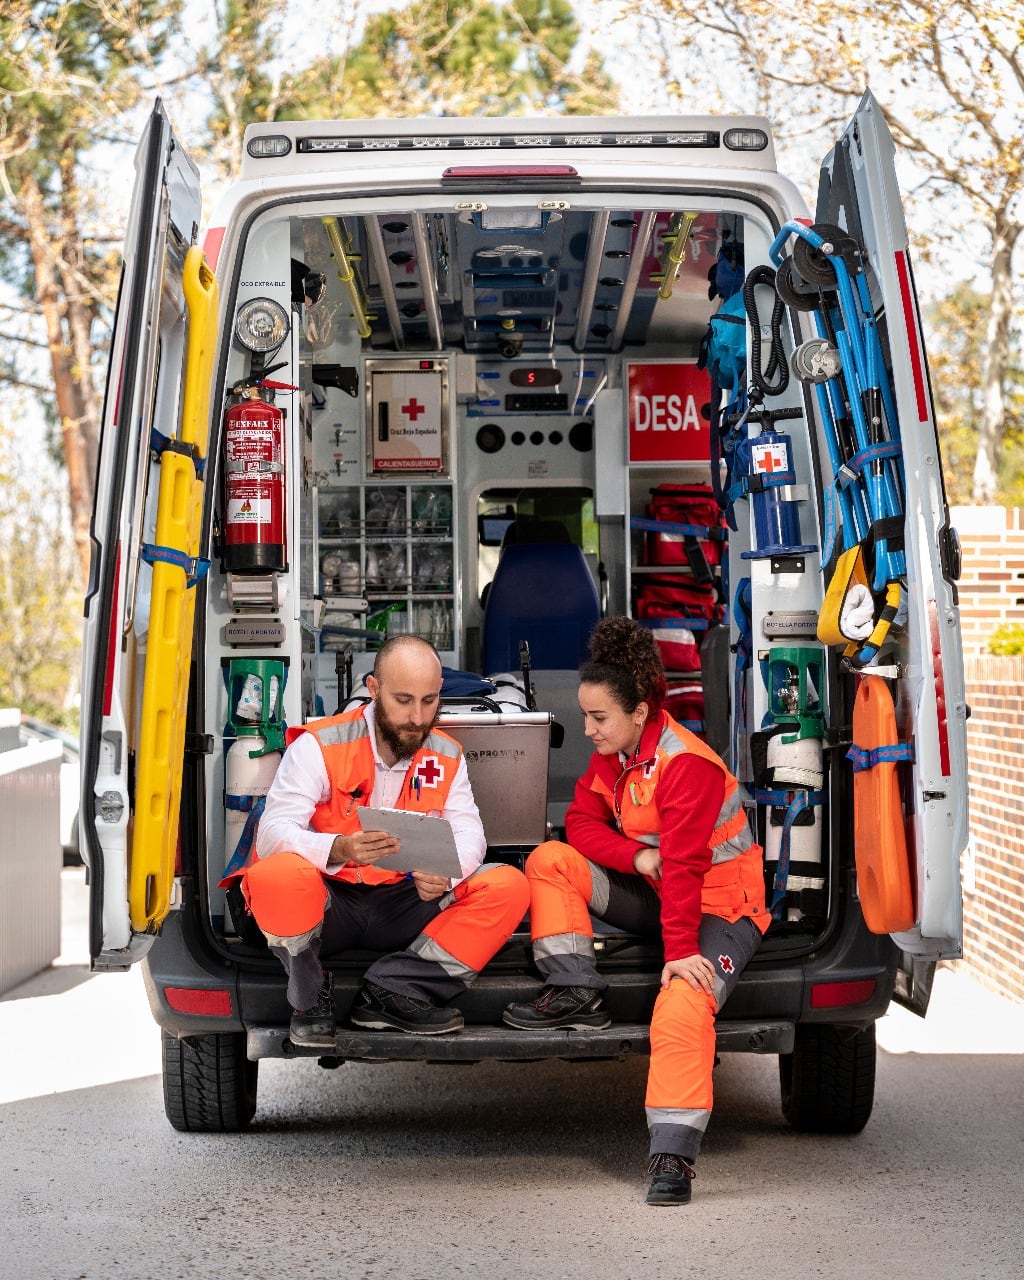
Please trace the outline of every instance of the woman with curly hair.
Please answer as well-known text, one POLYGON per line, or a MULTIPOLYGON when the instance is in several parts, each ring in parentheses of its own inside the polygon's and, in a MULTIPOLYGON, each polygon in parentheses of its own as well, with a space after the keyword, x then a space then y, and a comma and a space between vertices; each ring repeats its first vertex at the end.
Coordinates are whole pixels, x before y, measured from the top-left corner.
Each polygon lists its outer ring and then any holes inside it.
POLYGON ((665 961, 651 1022, 651 1056, 646 1098, 650 1146, 648 1205, 687 1204, 697 1155, 711 1112, 716 1016, 768 927, 760 847, 751 838, 735 777, 709 747, 664 711, 665 679, 652 631, 628 618, 612 616, 597 623, 580 676, 579 700, 586 734, 596 748, 565 817, 566 842, 547 841, 532 852, 525 867, 531 890, 531 932, 535 962, 547 984, 534 1002, 507 1007, 504 1022, 525 1030, 604 1028, 612 1022, 601 993, 608 984, 597 972, 591 916, 632 932, 662 935, 665 961))

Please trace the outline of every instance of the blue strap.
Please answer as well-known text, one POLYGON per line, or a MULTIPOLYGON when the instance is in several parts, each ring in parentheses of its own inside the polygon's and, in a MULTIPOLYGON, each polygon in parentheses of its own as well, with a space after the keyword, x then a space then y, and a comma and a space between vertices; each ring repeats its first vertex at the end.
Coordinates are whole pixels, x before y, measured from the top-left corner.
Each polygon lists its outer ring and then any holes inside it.
POLYGON ((248 808, 248 816, 235 849, 221 877, 221 882, 242 871, 248 861, 253 847, 257 825, 264 810, 266 797, 238 796, 229 794, 225 796, 225 808, 237 811, 244 811, 248 808))
POLYGON ((913 744, 906 743, 880 746, 871 750, 852 745, 846 754, 846 758, 850 760, 855 774, 871 768, 878 764, 887 763, 914 762, 913 744))
POLYGON ((165 452, 170 451, 189 458, 192 462, 197 478, 202 479, 204 475, 206 464, 206 459, 200 456, 195 445, 183 443, 161 432, 157 428, 153 427, 150 434, 150 450, 159 458, 165 452))
POLYGON ((691 536, 707 540, 711 536, 709 527, 663 521, 638 517, 630 517, 630 527, 637 530, 691 536))
POLYGON ((735 656, 733 705, 735 709, 732 746, 732 768, 737 771, 739 758, 738 751, 740 726, 746 722, 745 682, 744 676, 751 660, 753 636, 750 610, 751 584, 749 577, 743 577, 738 582, 733 605, 733 616, 738 632, 735 656))
POLYGON ((212 561, 208 559, 190 557, 185 553, 173 548, 143 543, 140 549, 140 557, 148 563, 153 564, 159 562, 168 563, 184 570, 187 579, 186 586, 190 588, 200 582, 211 566, 212 561))
POLYGON ((778 861, 772 888, 773 892, 771 901, 768 905, 774 919, 780 919, 785 904, 791 851, 791 832, 797 818, 807 809, 823 804, 825 800, 825 791, 782 791, 775 789, 755 790, 755 798, 758 803, 776 806, 787 805, 787 811, 783 823, 778 861))

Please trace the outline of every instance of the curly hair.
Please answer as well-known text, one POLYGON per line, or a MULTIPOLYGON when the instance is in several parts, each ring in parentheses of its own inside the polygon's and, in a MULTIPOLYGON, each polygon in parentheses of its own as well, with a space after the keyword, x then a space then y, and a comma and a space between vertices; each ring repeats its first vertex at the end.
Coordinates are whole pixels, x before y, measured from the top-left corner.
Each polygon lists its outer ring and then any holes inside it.
POLYGON ((581 666, 579 675, 581 683, 606 686, 617 704, 628 713, 633 712, 641 701, 647 702, 654 714, 660 709, 666 692, 665 674, 652 631, 626 616, 601 618, 590 637, 588 660, 581 666))

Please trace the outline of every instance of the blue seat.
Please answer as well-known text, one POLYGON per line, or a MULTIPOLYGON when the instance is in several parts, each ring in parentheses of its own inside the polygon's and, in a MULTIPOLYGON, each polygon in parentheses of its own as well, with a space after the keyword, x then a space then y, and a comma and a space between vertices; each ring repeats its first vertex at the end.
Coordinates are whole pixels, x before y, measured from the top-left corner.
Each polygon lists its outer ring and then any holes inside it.
POLYGON ((489 673, 519 668, 519 643, 524 640, 529 644, 531 667, 540 670, 575 670, 586 657, 587 643, 600 614, 599 597, 593 578, 581 549, 574 544, 518 542, 504 547, 486 600, 482 641, 483 669, 489 673))

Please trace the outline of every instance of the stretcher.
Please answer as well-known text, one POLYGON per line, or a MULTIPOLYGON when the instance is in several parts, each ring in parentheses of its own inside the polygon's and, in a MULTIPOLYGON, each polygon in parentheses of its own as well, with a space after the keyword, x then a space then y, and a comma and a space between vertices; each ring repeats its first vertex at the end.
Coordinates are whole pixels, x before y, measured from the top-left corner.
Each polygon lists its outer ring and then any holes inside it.
POLYGON ((141 933, 153 930, 169 909, 178 833, 185 723, 195 606, 195 585, 204 570, 199 560, 205 465, 209 432, 209 399, 216 339, 218 286, 200 248, 193 246, 186 256, 183 283, 188 319, 188 334, 179 436, 153 443, 158 450, 160 474, 154 543, 143 547, 142 556, 152 564, 151 602, 137 759, 135 823, 129 879, 129 908, 132 927, 141 933))

